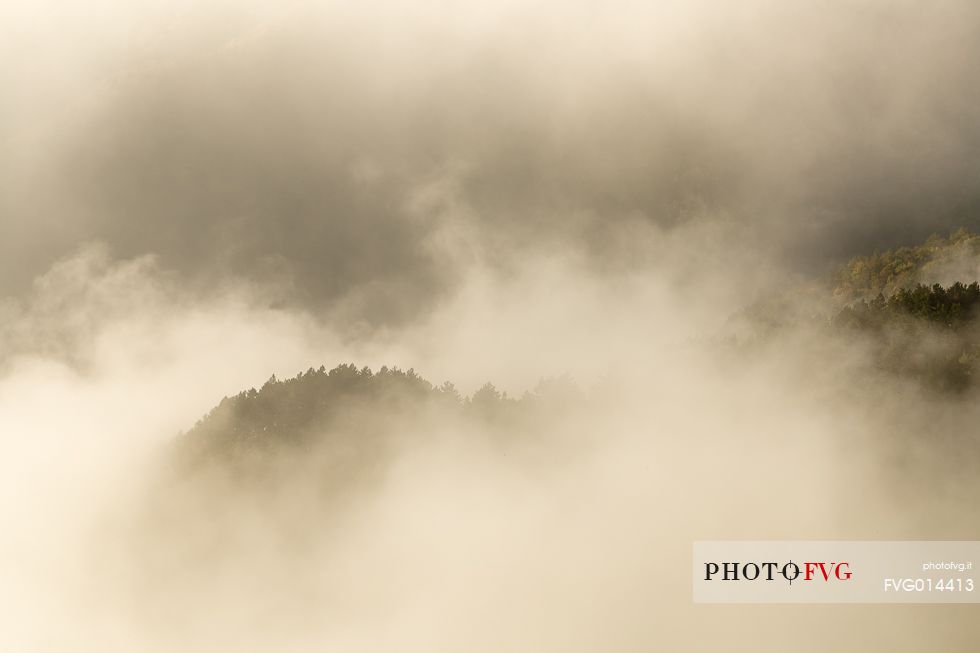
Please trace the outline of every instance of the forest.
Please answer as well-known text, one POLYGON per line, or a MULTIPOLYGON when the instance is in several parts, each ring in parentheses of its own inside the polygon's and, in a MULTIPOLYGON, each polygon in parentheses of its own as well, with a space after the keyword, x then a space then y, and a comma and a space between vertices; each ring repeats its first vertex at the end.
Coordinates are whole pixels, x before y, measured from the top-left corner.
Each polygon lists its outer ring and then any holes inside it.
POLYGON ((856 332, 870 340, 876 364, 883 371, 920 382, 927 389, 944 394, 961 394, 975 386, 980 366, 980 330, 977 325, 980 314, 980 286, 976 281, 967 286, 958 281, 947 288, 935 283, 931 288, 919 283, 910 288, 901 288, 887 298, 881 293, 871 301, 863 300, 843 308, 833 319, 833 325, 841 337, 856 332))
POLYGON ((327 370, 325 366, 303 372, 290 379, 280 380, 273 375, 260 389, 250 388, 222 401, 178 440, 179 456, 193 467, 209 461, 260 462, 264 455, 316 450, 324 445, 328 435, 346 434, 353 447, 343 449, 342 455, 362 456, 381 450, 393 432, 417 429, 435 423, 474 430, 482 428, 508 432, 515 438, 533 428, 536 417, 583 404, 586 397, 573 380, 566 376, 541 380, 534 389, 512 398, 488 382, 468 397, 462 396, 450 381, 435 386, 412 369, 406 370, 384 366, 376 371, 347 363, 327 370), (390 428, 396 420, 400 429, 390 428))
MULTIPOLYGON (((361 456, 380 451, 393 430, 388 420, 399 419, 401 430, 424 423, 427 418, 469 429, 494 426, 498 432, 529 433, 536 415, 581 405, 588 395, 569 376, 542 380, 536 388, 514 398, 488 382, 467 398, 448 380, 436 386, 414 371, 384 366, 376 371, 347 362, 328 370, 324 365, 282 381, 273 376, 259 389, 251 388, 224 399, 178 441, 181 458, 191 462, 258 459, 272 451, 312 451, 340 432, 355 436, 341 440, 356 443, 341 454, 361 456)), ((980 237, 962 229, 947 237, 933 236, 921 246, 905 247, 850 260, 832 276, 836 285, 823 291, 830 312, 804 315, 787 307, 792 304, 792 293, 755 311, 757 338, 770 339, 804 325, 844 342, 857 341, 869 347, 873 370, 917 384, 924 392, 959 398, 974 388, 980 375, 980 284, 976 280, 930 285, 921 282, 955 261, 961 269, 980 260, 980 237)), ((740 356, 753 356, 751 347, 740 352, 740 356)))

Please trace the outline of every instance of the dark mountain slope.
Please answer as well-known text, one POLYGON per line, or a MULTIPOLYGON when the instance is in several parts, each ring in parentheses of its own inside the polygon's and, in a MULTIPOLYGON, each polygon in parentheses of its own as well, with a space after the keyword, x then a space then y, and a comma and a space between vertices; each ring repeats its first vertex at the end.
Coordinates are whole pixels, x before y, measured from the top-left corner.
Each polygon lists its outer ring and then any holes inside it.
POLYGON ((470 397, 462 397, 450 382, 435 386, 414 372, 384 367, 377 372, 345 363, 328 371, 324 366, 281 382, 273 376, 259 391, 253 388, 223 400, 180 439, 180 457, 193 467, 212 462, 248 463, 273 454, 319 454, 328 449, 332 458, 342 457, 361 460, 378 456, 395 444, 437 426, 441 429, 506 433, 511 439, 532 428, 537 416, 581 402, 582 395, 572 381, 566 378, 546 380, 517 400, 487 383, 470 397))

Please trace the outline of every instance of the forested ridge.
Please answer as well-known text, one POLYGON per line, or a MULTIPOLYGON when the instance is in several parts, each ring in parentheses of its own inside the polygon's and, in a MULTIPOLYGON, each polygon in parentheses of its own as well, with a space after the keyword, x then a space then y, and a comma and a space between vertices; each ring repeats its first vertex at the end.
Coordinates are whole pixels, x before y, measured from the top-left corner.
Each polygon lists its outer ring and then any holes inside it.
POLYGON ((385 366, 376 371, 347 363, 332 368, 310 369, 286 380, 279 380, 274 375, 259 389, 251 388, 231 397, 226 397, 181 438, 181 454, 196 464, 216 459, 242 459, 270 452, 312 451, 328 443, 331 435, 344 434, 355 450, 347 449, 343 455, 360 455, 385 442, 393 431, 410 431, 431 419, 443 425, 456 425, 470 429, 503 425, 516 434, 528 427, 539 412, 580 402, 585 396, 569 377, 542 379, 534 389, 515 399, 488 382, 467 398, 449 381, 436 386, 414 371, 385 366), (391 420, 396 420, 398 428, 392 429, 391 420))
POLYGON ((733 317, 725 337, 742 357, 752 357, 758 348, 781 342, 783 337, 805 330, 811 337, 839 344, 853 343, 865 348, 872 370, 920 384, 923 389, 949 396, 959 396, 976 386, 980 374, 980 237, 962 228, 946 236, 932 235, 921 245, 901 247, 851 259, 822 280, 787 288, 763 297, 733 317))
POLYGON ((960 229, 945 237, 935 233, 920 245, 899 247, 894 249, 853 258, 835 272, 832 279, 834 296, 845 302, 864 299, 872 299, 880 293, 887 297, 920 284, 931 286, 938 282, 948 286, 957 281, 967 284, 977 280, 980 267, 980 236, 965 229, 960 229))
POLYGON ((847 337, 852 333, 864 338, 872 352, 875 365, 884 371, 921 382, 925 387, 946 394, 961 394, 975 386, 980 375, 980 286, 976 281, 967 286, 959 282, 947 287, 935 283, 931 288, 919 283, 911 288, 902 288, 887 298, 882 294, 869 301, 864 300, 845 307, 832 319, 837 336, 847 337))
POLYGON ((980 236, 961 228, 947 237, 932 235, 923 245, 901 248, 852 259, 835 274, 834 299, 845 304, 829 319, 837 337, 861 337, 870 348, 874 364, 884 372, 918 381, 927 388, 945 394, 961 394, 975 386, 980 375, 980 271, 980 236), (938 281, 955 277, 956 281, 944 283, 938 281))
MULTIPOLYGON (((323 365, 282 381, 273 376, 259 389, 251 388, 224 399, 181 438, 181 451, 186 460, 241 459, 271 451, 316 449, 341 434, 359 456, 381 445, 393 429, 388 419, 397 418, 401 431, 436 414, 440 422, 471 427, 492 424, 514 432, 527 428, 536 413, 580 403, 586 396, 569 378, 548 379, 520 397, 511 397, 488 383, 466 398, 448 381, 436 386, 412 370, 384 367, 377 370, 344 363, 329 370, 323 365)), ((973 279, 927 285, 921 281, 955 264, 957 269, 970 270, 980 259, 980 237, 962 229, 946 237, 933 236, 922 246, 904 247, 851 260, 835 273, 833 288, 823 291, 831 310, 829 314, 802 311, 794 305, 793 292, 747 310, 755 329, 755 343, 771 341, 781 333, 805 323, 834 338, 861 341, 870 349, 873 365, 881 371, 918 382, 930 390, 952 395, 968 391, 980 378, 980 283, 973 279)))
POLYGON ((910 288, 902 288, 887 298, 881 292, 871 301, 863 300, 844 307, 834 318, 838 325, 862 328, 880 329, 893 322, 922 320, 948 329, 957 330, 972 325, 977 319, 980 308, 980 284, 975 281, 969 285, 957 282, 947 288, 937 283, 929 287, 919 283, 910 288))

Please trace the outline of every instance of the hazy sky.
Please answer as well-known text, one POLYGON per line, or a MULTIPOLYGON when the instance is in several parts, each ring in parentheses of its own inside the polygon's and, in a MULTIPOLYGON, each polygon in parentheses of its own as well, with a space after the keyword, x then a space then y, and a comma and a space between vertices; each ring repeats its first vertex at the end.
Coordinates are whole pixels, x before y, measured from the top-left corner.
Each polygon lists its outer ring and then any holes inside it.
POLYGON ((279 299, 317 307, 360 290, 359 310, 370 324, 409 320, 453 289, 462 264, 478 259, 502 267, 523 254, 582 249, 601 267, 629 265, 637 252, 623 251, 637 225, 671 229, 696 221, 714 221, 727 231, 726 239, 792 268, 820 272, 828 261, 978 222, 980 138, 980 9, 972 1, 919 3, 867 0, 824 3, 751 0, 747 2, 566 3, 358 3, 357 8, 327 3, 16 3, 5 9, 1 71, 7 90, 3 103, 0 211, 0 291, 21 294, 33 277, 86 241, 104 241, 118 257, 159 253, 162 265, 208 286, 234 275, 276 286, 279 299))

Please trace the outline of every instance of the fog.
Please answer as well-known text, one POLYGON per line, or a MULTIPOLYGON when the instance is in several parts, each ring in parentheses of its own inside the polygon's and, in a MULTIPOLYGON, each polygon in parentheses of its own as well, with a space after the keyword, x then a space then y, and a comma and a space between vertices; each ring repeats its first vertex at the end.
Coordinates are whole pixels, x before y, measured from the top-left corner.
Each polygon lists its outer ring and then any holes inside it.
MULTIPOLYGON (((915 242, 957 226, 978 227, 978 8, 967 2, 752 2, 741 3, 381 3, 13 3, 0 9, 0 75, 8 91, 0 108, 0 496, 0 649, 15 651, 343 651, 973 650, 980 634, 971 606, 701 606, 691 603, 690 546, 695 539, 976 539, 977 394, 945 396, 874 368, 872 341, 836 338, 813 320, 743 342, 731 334, 741 310, 784 294, 800 315, 834 311, 833 299, 802 291, 849 256, 915 242), (169 468, 178 438, 226 396, 313 368, 343 363, 408 368, 470 396, 488 381, 517 398, 544 379, 569 375, 587 399, 543 411, 517 431, 408 410, 368 416, 388 436, 372 463, 342 469, 326 494, 324 476, 350 433, 331 433, 338 445, 271 458, 265 475, 250 484, 216 468, 190 478, 169 468)), ((975 280, 979 262, 968 251, 928 273, 943 283, 975 280)))
POLYGON ((496 3, 492 9, 469 4, 361 3, 355 8, 325 3, 100 3, 13 4, 6 10, 3 74, 9 80, 4 122, 3 275, 5 290, 16 293, 81 240, 107 240, 127 257, 156 252, 171 267, 206 285, 231 274, 294 284, 285 300, 326 305, 351 291, 362 294, 363 316, 373 324, 407 321, 452 291, 460 270, 429 247, 430 238, 465 211, 487 257, 499 265, 544 246, 586 248, 601 267, 620 262, 620 229, 635 222, 671 226, 711 216, 733 221, 739 239, 795 268, 818 271, 829 259, 923 239, 932 232, 976 224, 977 76, 977 10, 972 3, 836 2, 829 5, 755 1, 747 3, 667 2, 600 7, 592 3, 496 3), (451 195, 435 206, 419 201, 418 193, 433 186, 451 195))

